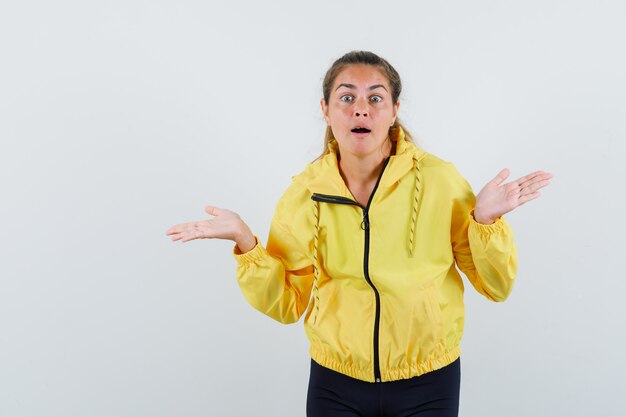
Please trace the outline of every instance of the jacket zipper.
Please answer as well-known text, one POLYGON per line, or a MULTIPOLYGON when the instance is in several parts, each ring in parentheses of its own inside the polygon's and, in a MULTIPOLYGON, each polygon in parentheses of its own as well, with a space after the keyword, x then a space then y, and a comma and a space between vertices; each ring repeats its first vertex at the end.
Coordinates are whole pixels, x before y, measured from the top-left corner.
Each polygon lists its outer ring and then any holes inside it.
POLYGON ((363 219, 361 225, 361 229, 365 232, 364 253, 364 263, 363 267, 365 279, 374 291, 376 303, 375 321, 374 328, 374 378, 376 383, 381 382, 381 378, 379 356, 379 338, 380 316, 380 295, 377 289, 371 280, 369 274, 369 257, 370 237, 369 224, 370 226, 369 213, 369 209, 375 193, 377 189, 385 169, 390 159, 388 156, 385 160, 377 181, 365 208, 364 208, 357 202, 351 199, 345 197, 322 194, 314 193, 311 198, 315 201, 338 204, 354 205, 360 207, 363 212, 363 219))

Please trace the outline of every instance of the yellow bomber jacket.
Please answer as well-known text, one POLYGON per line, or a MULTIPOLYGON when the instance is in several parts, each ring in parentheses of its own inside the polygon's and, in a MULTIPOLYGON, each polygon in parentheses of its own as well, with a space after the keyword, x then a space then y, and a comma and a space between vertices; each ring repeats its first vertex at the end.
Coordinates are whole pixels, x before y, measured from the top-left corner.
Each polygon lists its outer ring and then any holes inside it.
POLYGON ((510 226, 502 216, 489 226, 478 223, 472 218, 475 197, 469 184, 452 165, 404 140, 404 133, 399 129, 391 136, 396 143, 396 152, 387 159, 368 205, 364 208, 357 203, 339 173, 336 143, 325 157, 308 165, 302 173, 296 176, 276 206, 266 247, 258 242, 251 251, 242 254, 235 245, 233 253, 237 262, 237 281, 246 299, 256 309, 282 323, 295 323, 303 316, 312 359, 323 366, 363 381, 382 382, 411 378, 444 367, 458 358, 464 326, 464 286, 456 265, 465 274, 475 289, 490 300, 503 301, 509 296, 517 270, 517 251, 510 226))

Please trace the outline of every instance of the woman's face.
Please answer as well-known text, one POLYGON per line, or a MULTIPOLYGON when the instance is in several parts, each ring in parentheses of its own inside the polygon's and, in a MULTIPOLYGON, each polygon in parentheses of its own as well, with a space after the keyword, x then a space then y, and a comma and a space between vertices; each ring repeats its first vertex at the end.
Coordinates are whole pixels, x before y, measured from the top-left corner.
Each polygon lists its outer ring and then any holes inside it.
POLYGON ((383 72, 374 66, 359 64, 346 66, 337 76, 331 89, 328 104, 322 98, 321 105, 326 121, 331 128, 334 136, 338 143, 340 154, 345 155, 346 152, 358 157, 365 157, 376 152, 383 152, 385 143, 390 127, 394 124, 400 103, 393 103, 389 83, 383 72))

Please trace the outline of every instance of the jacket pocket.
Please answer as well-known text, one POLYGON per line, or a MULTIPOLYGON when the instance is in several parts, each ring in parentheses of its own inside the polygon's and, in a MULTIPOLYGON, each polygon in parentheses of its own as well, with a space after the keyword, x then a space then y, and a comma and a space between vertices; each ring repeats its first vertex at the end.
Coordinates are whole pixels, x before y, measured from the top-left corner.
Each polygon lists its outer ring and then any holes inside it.
POLYGON ((436 286, 432 284, 418 290, 415 295, 411 320, 413 321, 411 327, 412 331, 411 338, 418 345, 418 349, 413 350, 417 353, 417 360, 421 362, 433 359, 439 357, 445 350, 445 346, 443 326, 443 317, 438 298, 438 292, 436 286))

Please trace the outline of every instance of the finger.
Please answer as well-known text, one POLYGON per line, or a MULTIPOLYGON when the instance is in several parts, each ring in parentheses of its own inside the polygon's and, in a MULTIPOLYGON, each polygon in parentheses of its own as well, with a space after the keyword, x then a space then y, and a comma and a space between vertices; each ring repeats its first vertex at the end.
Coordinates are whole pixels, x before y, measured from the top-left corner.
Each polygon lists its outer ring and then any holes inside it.
POLYGON ((537 182, 539 182, 549 180, 552 178, 552 174, 546 173, 541 173, 543 174, 538 174, 532 177, 525 181, 519 182, 519 186, 522 187, 527 187, 537 182))
POLYGON ((552 174, 542 171, 536 171, 521 177, 514 181, 514 183, 518 184, 518 185, 523 187, 529 181, 531 181, 535 179, 539 179, 539 180, 552 178, 552 174))
POLYGON ((491 182, 496 185, 500 185, 510 174, 510 172, 508 168, 503 168, 505 169, 501 170, 491 182))
POLYGON ((179 233, 182 229, 183 224, 178 224, 173 226, 172 226, 166 231, 166 235, 170 235, 172 234, 179 233))
POLYGON ((172 236, 172 241, 178 241, 185 242, 203 237, 204 237, 202 233, 197 229, 194 229, 186 231, 179 233, 178 233, 172 236))
POLYGON ((202 220, 200 221, 196 221, 185 223, 179 224, 171 227, 165 234, 169 235, 176 233, 181 233, 187 231, 210 226, 212 221, 208 220, 202 220))
POLYGON ((540 181, 535 181, 529 184, 529 185, 522 188, 522 193, 525 194, 530 194, 548 185, 549 185, 550 181, 548 180, 544 180, 540 181))
POLYGON ((520 206, 526 203, 539 197, 542 194, 539 192, 533 192, 535 193, 525 195, 519 198, 518 202, 518 206, 520 206))
POLYGON ((181 241, 184 243, 185 242, 197 239, 203 237, 201 232, 198 230, 195 230, 187 232, 181 241))
POLYGON ((183 238, 183 234, 182 233, 178 233, 173 235, 172 236, 171 240, 173 241, 177 241, 183 238))
POLYGON ((219 208, 214 206, 209 205, 205 207, 205 212, 213 216, 219 216, 222 212, 223 211, 219 208))
POLYGON ((168 229, 167 234, 180 233, 190 229, 195 228, 198 222, 194 221, 195 222, 190 222, 178 224, 173 226, 168 229))

